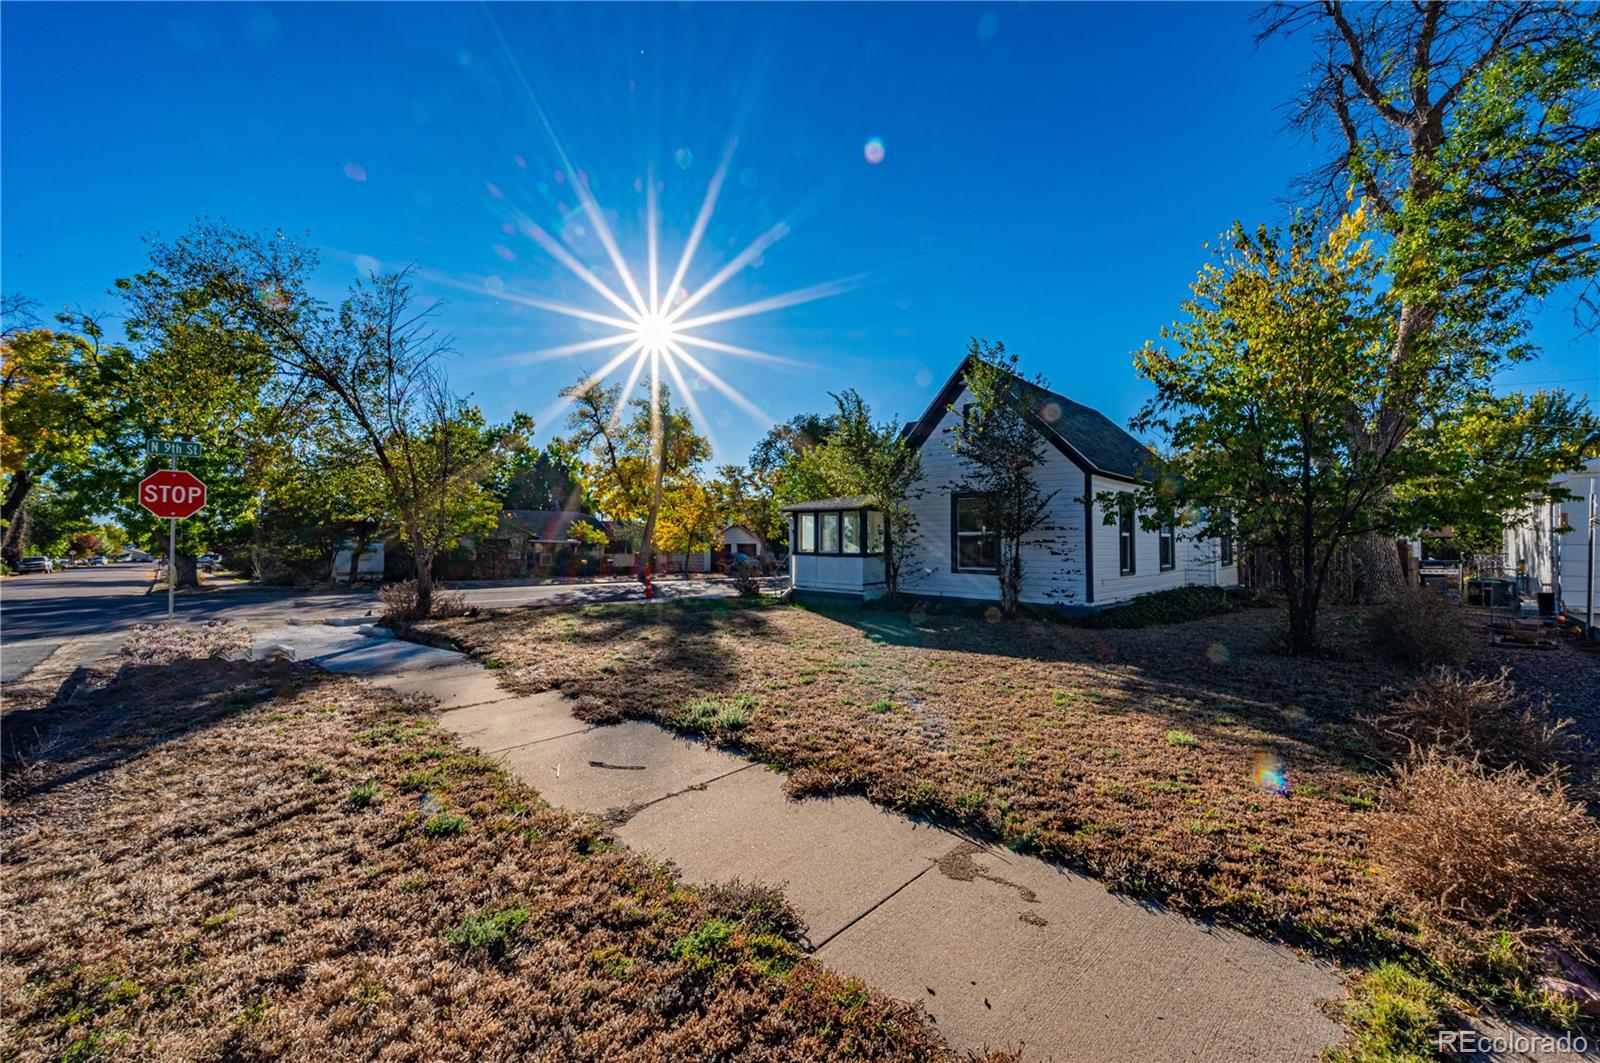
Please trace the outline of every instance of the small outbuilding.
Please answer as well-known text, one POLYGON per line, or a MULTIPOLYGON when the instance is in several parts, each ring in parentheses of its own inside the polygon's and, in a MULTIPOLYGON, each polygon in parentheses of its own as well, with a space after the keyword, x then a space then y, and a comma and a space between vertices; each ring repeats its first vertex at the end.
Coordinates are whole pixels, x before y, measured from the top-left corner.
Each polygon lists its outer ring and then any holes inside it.
POLYGON ((888 531, 884 512, 860 496, 811 501, 783 507, 790 522, 790 579, 795 590, 809 596, 872 600, 886 593, 885 555, 888 531))

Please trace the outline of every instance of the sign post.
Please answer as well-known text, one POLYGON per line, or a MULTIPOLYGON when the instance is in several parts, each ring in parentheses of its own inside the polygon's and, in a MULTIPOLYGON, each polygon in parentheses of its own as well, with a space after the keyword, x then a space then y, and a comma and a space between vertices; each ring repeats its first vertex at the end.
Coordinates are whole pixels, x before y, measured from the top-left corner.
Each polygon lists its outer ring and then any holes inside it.
POLYGON ((174 619, 176 571, 176 520, 189 517, 205 506, 206 485, 188 472, 179 470, 177 466, 177 456, 196 457, 201 456, 201 445, 197 442, 152 439, 147 446, 152 456, 164 455, 170 458, 169 470, 150 474, 138 484, 138 499, 140 504, 155 515, 169 519, 169 538, 167 559, 168 575, 168 599, 167 618, 174 619))

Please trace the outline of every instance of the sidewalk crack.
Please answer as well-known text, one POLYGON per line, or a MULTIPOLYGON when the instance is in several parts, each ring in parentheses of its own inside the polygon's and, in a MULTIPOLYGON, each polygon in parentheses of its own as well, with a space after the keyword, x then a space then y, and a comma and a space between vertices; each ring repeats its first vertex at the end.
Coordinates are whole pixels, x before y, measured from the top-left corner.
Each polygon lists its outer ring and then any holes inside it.
POLYGON ((871 905, 818 943, 813 945, 811 951, 815 954, 832 941, 883 905, 933 869, 936 863, 931 863, 898 887, 871 905))

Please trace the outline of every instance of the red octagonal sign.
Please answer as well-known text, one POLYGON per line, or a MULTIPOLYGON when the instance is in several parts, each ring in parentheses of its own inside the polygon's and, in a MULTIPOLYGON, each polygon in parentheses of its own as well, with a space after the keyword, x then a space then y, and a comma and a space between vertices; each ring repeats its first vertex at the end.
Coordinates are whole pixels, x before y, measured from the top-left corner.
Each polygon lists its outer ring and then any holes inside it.
POLYGON ((204 507, 206 500, 206 485, 189 472, 180 470, 163 470, 154 473, 141 480, 138 486, 138 500, 142 506, 158 517, 180 519, 190 517, 204 507))

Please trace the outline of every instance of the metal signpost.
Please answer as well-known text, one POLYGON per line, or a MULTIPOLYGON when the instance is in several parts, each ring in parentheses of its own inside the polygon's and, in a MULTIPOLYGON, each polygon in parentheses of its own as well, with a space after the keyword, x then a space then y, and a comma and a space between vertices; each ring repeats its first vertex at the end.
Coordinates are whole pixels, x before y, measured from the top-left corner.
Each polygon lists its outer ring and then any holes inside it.
POLYGON ((200 443, 180 440, 152 440, 148 444, 148 452, 154 456, 169 456, 170 470, 153 473, 141 480, 138 486, 138 502, 156 516, 169 518, 169 538, 167 558, 168 576, 168 602, 167 617, 170 622, 174 616, 176 569, 176 520, 191 517, 205 506, 206 485, 190 473, 177 469, 177 457, 199 457, 202 451, 200 443))

